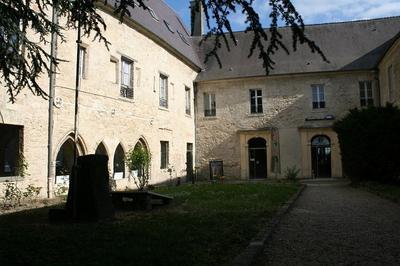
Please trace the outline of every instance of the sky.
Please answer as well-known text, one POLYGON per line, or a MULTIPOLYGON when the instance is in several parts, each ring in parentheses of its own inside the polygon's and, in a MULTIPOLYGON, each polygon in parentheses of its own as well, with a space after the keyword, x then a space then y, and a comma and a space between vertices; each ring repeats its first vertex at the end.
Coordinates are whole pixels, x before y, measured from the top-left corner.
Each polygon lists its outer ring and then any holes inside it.
MULTIPOLYGON (((331 22, 349 21, 353 20, 368 19, 391 16, 400 16, 400 0, 292 0, 293 3, 302 16, 306 24, 311 24, 331 22)), ((189 29, 190 23, 189 0, 165 0, 181 17, 189 29)), ((256 9, 260 15, 260 17, 264 17, 263 22, 263 27, 268 27, 269 23, 268 18, 268 13, 269 9, 268 4, 269 0, 255 0, 254 4, 256 9)), ((243 30, 245 27, 243 14, 239 13, 231 16, 231 23, 234 30, 243 30)))

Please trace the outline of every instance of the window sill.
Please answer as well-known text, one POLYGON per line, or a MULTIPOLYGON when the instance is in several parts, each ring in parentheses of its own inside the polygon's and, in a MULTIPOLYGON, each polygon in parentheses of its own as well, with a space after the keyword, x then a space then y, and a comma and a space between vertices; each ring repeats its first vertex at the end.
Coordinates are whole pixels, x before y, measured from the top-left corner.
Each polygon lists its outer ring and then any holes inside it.
POLYGON ((121 101, 132 103, 136 102, 134 101, 136 100, 124 97, 119 96, 118 99, 121 101))
POLYGON ((325 108, 315 108, 314 110, 314 107, 311 111, 314 113, 325 113, 327 110, 326 106, 325 108))
POLYGON ((204 120, 216 120, 219 118, 215 116, 206 116, 205 115, 204 120))
POLYGON ((262 117, 266 115, 263 113, 250 113, 246 116, 251 117, 262 117))
POLYGON ((1 177, 0 175, 0 183, 3 182, 13 182, 20 181, 24 180, 24 178, 19 176, 11 176, 1 177))
POLYGON ((184 115, 188 118, 192 118, 192 115, 190 114, 186 114, 184 115))
POLYGON ((162 111, 166 111, 169 112, 169 109, 164 107, 159 106, 159 108, 158 109, 162 111))

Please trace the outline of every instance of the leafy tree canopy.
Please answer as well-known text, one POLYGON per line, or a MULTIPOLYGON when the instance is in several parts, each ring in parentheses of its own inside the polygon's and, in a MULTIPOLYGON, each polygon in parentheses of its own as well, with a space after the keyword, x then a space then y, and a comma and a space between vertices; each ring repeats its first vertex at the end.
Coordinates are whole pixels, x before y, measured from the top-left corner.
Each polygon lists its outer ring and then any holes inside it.
MULTIPOLYGON (((107 48, 113 40, 107 40, 103 34, 107 26, 105 22, 98 11, 101 5, 114 5, 115 13, 121 20, 130 15, 130 8, 140 8, 147 9, 146 0, 117 0, 113 1, 101 0, 0 0, 0 83, 5 86, 11 102, 15 101, 17 95, 24 89, 29 89, 34 94, 46 98, 47 94, 38 81, 41 74, 51 74, 50 63, 58 64, 60 59, 53 57, 45 46, 49 43, 51 34, 55 33, 61 41, 65 41, 64 31, 75 29, 80 25, 84 36, 92 38, 103 43, 107 48), (53 7, 57 7, 60 16, 66 18, 66 25, 60 25, 53 23, 50 15, 53 7)), ((264 30, 260 17, 254 8, 254 0, 196 0, 197 4, 202 3, 208 27, 208 33, 203 37, 203 41, 207 41, 213 35, 214 48, 208 54, 206 60, 211 56, 216 57, 219 63, 218 51, 222 45, 226 45, 229 51, 230 44, 229 39, 236 45, 236 41, 229 19, 230 14, 241 11, 246 17, 246 31, 251 31, 254 37, 249 53, 250 57, 256 52, 263 61, 263 65, 267 75, 275 63, 271 58, 277 49, 282 49, 289 53, 288 49, 281 40, 283 36, 279 33, 278 22, 281 21, 292 29, 293 47, 294 51, 299 43, 308 45, 312 51, 320 54, 325 61, 326 59, 319 47, 305 35, 303 19, 289 0, 265 0, 271 8, 270 14, 262 14, 270 17, 269 31, 264 30)))

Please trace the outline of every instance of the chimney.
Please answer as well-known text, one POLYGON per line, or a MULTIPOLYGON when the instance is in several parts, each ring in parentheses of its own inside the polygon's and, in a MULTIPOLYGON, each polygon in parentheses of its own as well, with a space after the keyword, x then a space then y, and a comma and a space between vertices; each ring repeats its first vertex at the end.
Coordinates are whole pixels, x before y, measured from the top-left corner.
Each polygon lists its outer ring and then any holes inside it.
POLYGON ((202 4, 200 0, 193 0, 190 2, 191 16, 191 35, 194 36, 202 36, 204 33, 204 14, 202 4))

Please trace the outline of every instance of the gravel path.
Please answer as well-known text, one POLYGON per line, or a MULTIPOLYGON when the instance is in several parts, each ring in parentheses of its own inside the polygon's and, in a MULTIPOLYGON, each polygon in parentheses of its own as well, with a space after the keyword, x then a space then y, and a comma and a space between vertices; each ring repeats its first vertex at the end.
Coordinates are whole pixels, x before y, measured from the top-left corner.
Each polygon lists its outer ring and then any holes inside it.
POLYGON ((293 208, 284 218, 258 260, 257 265, 400 265, 400 205, 391 202, 364 191, 350 187, 342 181, 319 181, 309 182, 308 186, 295 204, 293 208))

